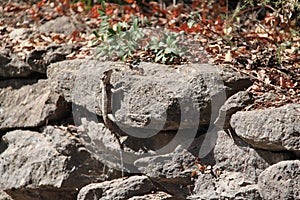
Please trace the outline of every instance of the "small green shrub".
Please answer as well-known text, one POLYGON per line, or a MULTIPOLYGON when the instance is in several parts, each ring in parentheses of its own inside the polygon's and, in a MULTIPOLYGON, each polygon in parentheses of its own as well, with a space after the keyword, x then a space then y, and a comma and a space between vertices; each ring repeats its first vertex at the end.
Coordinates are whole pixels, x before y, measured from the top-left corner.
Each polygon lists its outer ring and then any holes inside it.
POLYGON ((168 63, 172 63, 173 62, 175 58, 179 58, 183 56, 184 54, 184 49, 180 48, 179 47, 179 40, 177 39, 179 35, 179 33, 171 32, 167 34, 162 34, 162 36, 159 41, 159 37, 152 37, 147 43, 147 44, 144 48, 145 50, 149 50, 155 54, 154 62, 168 63))
POLYGON ((102 10, 99 10, 100 17, 102 20, 99 31, 93 31, 100 43, 98 47, 97 55, 110 58, 118 58, 123 61, 129 57, 134 57, 134 52, 135 54, 138 50, 151 52, 154 56, 154 62, 165 63, 169 63, 173 62, 175 58, 179 58, 184 55, 183 48, 179 48, 179 40, 177 39, 180 33, 171 32, 167 33, 163 33, 158 36, 153 36, 149 37, 143 32, 142 27, 145 27, 148 23, 147 18, 140 19, 134 17, 128 22, 119 22, 111 26, 109 18, 106 14, 105 9, 105 3, 106 2, 102 1, 102 10))
POLYGON ((117 57, 124 61, 128 57, 132 57, 134 52, 141 49, 139 42, 144 37, 143 33, 139 30, 138 25, 140 23, 138 18, 133 20, 133 24, 131 25, 125 22, 119 22, 115 25, 111 26, 107 20, 102 21, 99 32, 95 34, 99 39, 101 43, 98 47, 98 54, 101 56, 106 56, 110 58, 117 57))

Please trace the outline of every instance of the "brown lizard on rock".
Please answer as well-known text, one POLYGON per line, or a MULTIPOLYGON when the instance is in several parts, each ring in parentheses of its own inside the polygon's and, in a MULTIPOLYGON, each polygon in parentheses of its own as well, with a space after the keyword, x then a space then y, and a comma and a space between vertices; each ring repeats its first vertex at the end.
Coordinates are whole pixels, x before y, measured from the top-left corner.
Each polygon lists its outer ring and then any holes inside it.
POLYGON ((112 93, 111 76, 114 70, 115 69, 108 69, 103 72, 100 80, 102 93, 101 100, 101 105, 102 115, 104 123, 109 130, 115 135, 120 146, 120 156, 122 168, 122 177, 124 176, 123 167, 122 154, 123 149, 124 151, 123 145, 121 141, 121 133, 123 133, 123 132, 118 126, 115 122, 116 121, 112 113, 112 93))
POLYGON ((102 115, 104 123, 110 131, 116 134, 117 138, 120 138, 121 136, 122 130, 116 125, 116 121, 112 113, 112 86, 110 80, 111 80, 111 76, 114 70, 115 69, 109 69, 105 71, 102 74, 100 84, 101 82, 101 88, 102 92, 101 97, 101 107, 102 115))

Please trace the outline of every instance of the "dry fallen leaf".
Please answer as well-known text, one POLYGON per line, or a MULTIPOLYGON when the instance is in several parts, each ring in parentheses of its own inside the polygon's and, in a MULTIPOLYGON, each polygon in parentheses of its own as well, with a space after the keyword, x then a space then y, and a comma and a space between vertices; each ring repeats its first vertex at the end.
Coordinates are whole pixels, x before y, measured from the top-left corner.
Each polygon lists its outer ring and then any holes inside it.
POLYGON ((232 62, 233 59, 232 56, 230 49, 226 54, 225 57, 224 62, 228 62, 228 63, 232 62))

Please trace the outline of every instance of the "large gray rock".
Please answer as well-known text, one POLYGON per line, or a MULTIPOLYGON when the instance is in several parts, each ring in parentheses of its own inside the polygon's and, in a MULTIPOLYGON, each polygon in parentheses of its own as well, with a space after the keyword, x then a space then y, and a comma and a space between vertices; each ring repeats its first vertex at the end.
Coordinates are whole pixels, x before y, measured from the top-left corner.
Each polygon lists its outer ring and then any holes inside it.
POLYGON ((289 199, 300 199, 300 160, 292 160, 290 161, 283 161, 271 166, 260 174, 258 184, 259 188, 259 192, 263 199, 270 200, 276 199, 280 200, 289 199))
POLYGON ((104 165, 92 157, 91 155, 83 145, 77 134, 73 132, 68 131, 66 127, 56 127, 49 126, 41 133, 30 131, 15 130, 6 134, 2 137, 1 146, 6 147, 1 149, 0 160, 0 172, 1 176, 0 183, 0 188, 4 190, 15 199, 37 199, 61 199, 62 195, 66 199, 74 199, 78 191, 77 190, 85 185, 95 181, 102 181, 120 177, 120 173, 104 165))
MULTIPOLYGON (((195 168, 194 164, 196 159, 192 154, 182 148, 178 147, 177 149, 171 148, 166 148, 170 141, 174 139, 174 134, 158 133, 155 137, 147 138, 133 138, 126 136, 120 139, 123 145, 123 149, 121 149, 115 135, 108 130, 103 123, 99 123, 82 118, 82 125, 78 127, 78 134, 84 139, 86 148, 89 149, 98 160, 105 163, 108 167, 112 167, 119 170, 123 169, 125 174, 132 173, 140 173, 145 174, 150 177, 150 179, 160 185, 163 185, 164 189, 168 191, 168 193, 173 194, 177 197, 184 198, 188 193, 187 185, 191 184, 190 175, 191 171, 195 168), (162 149, 165 148, 171 152, 167 154, 163 154, 162 149)), ((184 140, 182 139, 177 142, 183 145, 184 140)))
POLYGON ((215 200, 219 199, 219 195, 216 190, 217 188, 217 184, 215 178, 210 174, 202 174, 199 172, 197 179, 194 184, 194 187, 192 192, 191 195, 188 196, 187 199, 192 199, 194 200, 199 199, 203 200, 203 199, 215 200))
POLYGON ((186 150, 178 146, 173 152, 168 154, 156 156, 151 156, 138 159, 135 164, 142 173, 147 175, 150 179, 158 184, 163 186, 167 192, 179 198, 183 198, 187 196, 190 192, 188 186, 192 184, 190 175, 193 170, 195 170, 195 163, 196 157, 194 156, 186 150))
POLYGON ((263 110, 258 110, 243 112, 238 112, 232 116, 231 121, 231 125, 234 129, 238 136, 239 136, 248 143, 252 145, 256 148, 279 151, 284 150, 288 150, 298 152, 300 151, 300 104, 290 104, 277 108, 270 108, 263 110))
POLYGON ((179 128, 191 128, 210 124, 211 119, 216 119, 218 112, 218 108, 225 102, 226 94, 230 95, 249 86, 252 82, 249 77, 226 67, 219 68, 209 65, 204 65, 195 64, 180 66, 176 69, 165 65, 149 63, 141 63, 138 69, 131 69, 122 63, 102 62, 83 60, 75 60, 56 63, 50 66, 47 72, 53 84, 54 90, 62 93, 67 101, 71 101, 77 105, 87 108, 91 112, 101 116, 100 104, 102 100, 100 84, 100 78, 103 71, 112 68, 116 69, 112 75, 111 82, 113 89, 112 99, 113 103, 112 110, 117 124, 130 132, 132 127, 137 128, 161 130, 176 130, 179 128))
POLYGON ((257 182, 258 177, 262 171, 271 165, 278 162, 291 158, 291 154, 279 152, 277 153, 261 150, 256 150, 252 148, 246 143, 241 139, 234 135, 231 137, 223 131, 218 131, 218 138, 214 150, 214 158, 216 162, 215 168, 217 169, 243 173, 246 178, 255 182, 257 182))
MULTIPOLYGON (((132 173, 139 173, 141 172, 134 167, 134 162, 139 158, 151 155, 157 155, 161 154, 160 150, 168 144, 174 137, 174 135, 169 133, 159 133, 152 137, 148 138, 135 138, 127 136, 123 136, 119 137, 122 147, 121 146, 115 134, 110 131, 103 123, 98 123, 89 119, 83 118, 81 120, 81 124, 78 128, 78 133, 83 140, 85 145, 93 154, 96 158, 110 167, 132 173)), ((178 143, 182 142, 182 139, 178 143)), ((171 147, 169 150, 172 151, 171 147)))
POLYGON ((86 200, 97 199, 101 200, 108 199, 106 200, 113 199, 128 199, 134 196, 146 194, 156 190, 156 187, 155 187, 147 176, 132 176, 128 178, 123 178, 110 181, 108 181, 100 183, 94 183, 86 186, 81 189, 78 195, 77 200, 86 200))
POLYGON ((10 129, 14 128, 35 127, 40 126, 48 122, 48 121, 60 119, 68 112, 67 105, 61 97, 57 93, 51 92, 51 90, 47 80, 41 80, 36 83, 32 85, 27 85, 17 89, 13 89, 12 87, 0 88, 0 130, 10 129))
POLYGON ((258 187, 255 183, 250 180, 248 180, 244 177, 243 173, 237 172, 224 172, 217 179, 209 174, 199 174, 199 176, 195 183, 195 187, 193 191, 193 195, 189 196, 188 199, 192 199, 196 200, 201 199, 210 200, 227 199, 232 200, 237 199, 242 200, 246 200, 250 199, 255 200, 262 200, 258 191, 258 187))
POLYGON ((87 26, 83 25, 85 24, 80 22, 80 19, 76 20, 73 19, 67 16, 63 16, 47 22, 39 27, 38 30, 42 33, 59 33, 63 34, 68 35, 72 34, 74 31, 78 31, 80 32, 86 30, 87 28, 87 26))
MULTIPOLYGON (((105 63, 92 60, 87 60, 84 59, 80 60, 69 60, 56 63, 50 65, 47 70, 47 75, 51 83, 51 88, 56 92, 62 95, 67 102, 71 102, 86 109, 90 112, 98 115, 102 114, 99 101, 101 96, 100 79, 101 73, 110 63, 105 63)), ((81 115, 81 111, 77 112, 74 108, 73 113, 75 115, 81 115)), ((80 116, 79 119, 75 116, 75 120, 80 120, 80 116)))
POLYGON ((245 85, 251 83, 250 79, 246 76, 231 70, 230 68, 219 68, 211 65, 203 64, 194 64, 179 66, 177 70, 164 65, 149 63, 140 63, 140 73, 124 72, 120 76, 113 84, 116 89, 123 91, 123 95, 119 104, 116 104, 115 118, 120 126, 129 127, 138 127, 150 129, 168 130, 187 129, 201 125, 207 125, 216 118, 219 107, 226 101, 226 93, 234 92, 244 89, 245 85), (231 82, 237 83, 239 81, 244 82, 231 88, 231 82))
POLYGON ((180 178, 185 178, 188 173, 186 170, 189 170, 195 163, 196 157, 180 146, 178 146, 174 151, 174 152, 168 154, 156 156, 153 156, 141 158, 135 162, 135 164, 139 169, 143 173, 152 178, 175 178, 173 179, 180 178))

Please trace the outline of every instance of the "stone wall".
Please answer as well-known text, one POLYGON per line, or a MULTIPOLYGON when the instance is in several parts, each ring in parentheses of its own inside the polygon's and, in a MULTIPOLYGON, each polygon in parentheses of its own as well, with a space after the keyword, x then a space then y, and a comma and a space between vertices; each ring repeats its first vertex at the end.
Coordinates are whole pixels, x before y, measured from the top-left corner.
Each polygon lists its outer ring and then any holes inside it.
POLYGON ((55 59, 50 55, 60 47, 52 47, 30 55, 26 62, 15 65, 16 61, 9 55, 0 53, 0 132, 1 136, 0 149, 0 199, 71 199, 86 200, 97 199, 300 199, 300 104, 291 104, 280 107, 261 110, 245 111, 244 108, 257 100, 246 90, 252 83, 251 77, 227 67, 220 67, 204 64, 194 64, 172 67, 164 65, 143 62, 136 68, 131 68, 125 64, 116 62, 102 62, 95 60, 67 60, 55 59), (43 55, 46 59, 43 65, 38 66, 31 61, 36 57, 43 55), (109 82, 104 84, 103 77, 108 71, 112 72, 109 82))

